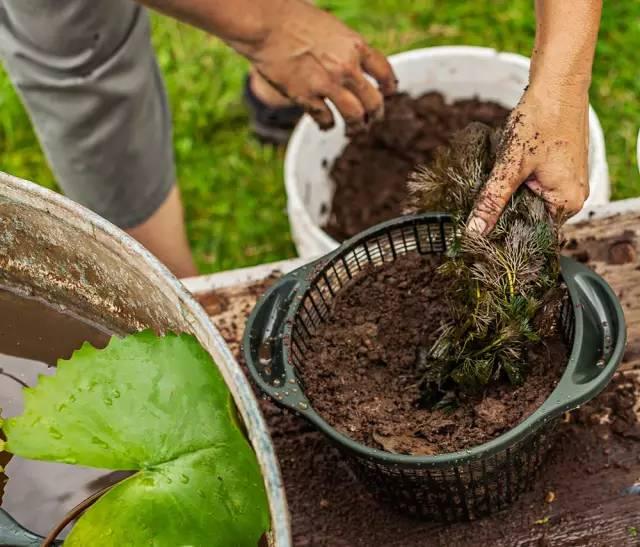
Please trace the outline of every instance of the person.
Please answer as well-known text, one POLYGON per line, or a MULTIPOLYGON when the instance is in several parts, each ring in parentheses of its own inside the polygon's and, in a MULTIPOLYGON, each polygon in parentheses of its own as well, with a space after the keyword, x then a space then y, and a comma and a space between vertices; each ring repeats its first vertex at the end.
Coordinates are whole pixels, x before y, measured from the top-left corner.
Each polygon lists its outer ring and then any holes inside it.
MULTIPOLYGON (((83 204, 134 236, 181 278, 197 274, 186 235, 174 161, 170 115, 165 91, 150 40, 150 25, 145 5, 216 35, 253 62, 251 97, 260 102, 259 94, 269 94, 267 101, 283 94, 291 98, 325 128, 333 125, 333 116, 324 99, 334 102, 352 132, 383 115, 383 95, 396 91, 395 76, 386 58, 333 16, 303 0, 121 0, 0 0, 0 53, 10 78, 21 96, 58 183, 67 196, 83 204), (376 86, 364 75, 371 75, 377 82, 376 86)), ((280 106, 276 104, 261 119, 279 130, 286 115, 271 121, 280 106)), ((297 108, 287 114, 296 117, 297 108)))
MULTIPOLYGON (((382 54, 366 44, 362 37, 329 14, 302 0, 138 0, 29 0, 0 0, 0 49, 5 65, 29 112, 54 173, 65 193, 129 232, 181 277, 196 274, 186 236, 171 147, 171 124, 163 85, 150 43, 148 16, 141 6, 157 10, 217 36, 251 61, 254 67, 245 95, 253 111, 254 123, 264 137, 280 135, 298 116, 295 104, 307 111, 323 129, 335 123, 325 100, 331 101, 345 120, 348 133, 360 131, 384 114, 383 97, 395 92, 397 84, 392 69, 382 54), (366 77, 367 73, 378 83, 376 87, 366 77)), ((602 4, 601 0, 562 2, 555 0, 536 0, 537 26, 529 86, 508 122, 509 130, 490 180, 469 220, 468 229, 483 233, 490 231, 512 194, 524 182, 545 198, 551 208, 569 213, 579 210, 587 196, 588 91, 602 4)))

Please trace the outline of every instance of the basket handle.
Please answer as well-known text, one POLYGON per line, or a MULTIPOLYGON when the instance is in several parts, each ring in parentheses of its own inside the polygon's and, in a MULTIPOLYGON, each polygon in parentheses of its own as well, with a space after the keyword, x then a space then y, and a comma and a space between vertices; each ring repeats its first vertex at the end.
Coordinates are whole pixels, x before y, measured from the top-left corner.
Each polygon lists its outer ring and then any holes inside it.
POLYGON ((599 394, 605 387, 615 372, 623 356, 626 340, 626 325, 621 307, 614 293, 606 281, 589 269, 575 261, 563 257, 562 270, 570 291, 575 311, 574 349, 567 366, 567 371, 549 399, 566 410, 576 407, 599 394))
POLYGON ((311 263, 284 276, 262 296, 248 319, 243 340, 243 348, 246 362, 252 377, 262 391, 279 404, 304 414, 310 406, 293 368, 284 357, 284 345, 281 341, 285 328, 291 304, 297 295, 301 280, 315 264, 311 263))

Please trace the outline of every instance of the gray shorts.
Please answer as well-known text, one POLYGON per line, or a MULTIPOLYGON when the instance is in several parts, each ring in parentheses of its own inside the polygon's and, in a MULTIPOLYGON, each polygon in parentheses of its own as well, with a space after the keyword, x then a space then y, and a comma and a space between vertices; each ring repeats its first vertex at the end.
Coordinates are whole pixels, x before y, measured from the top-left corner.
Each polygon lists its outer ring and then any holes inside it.
POLYGON ((147 12, 131 0, 0 0, 0 53, 6 69, 25 103, 44 151, 60 186, 70 198, 88 207, 122 228, 134 227, 148 219, 165 200, 176 179, 172 142, 171 118, 163 83, 150 41, 150 28, 147 12))

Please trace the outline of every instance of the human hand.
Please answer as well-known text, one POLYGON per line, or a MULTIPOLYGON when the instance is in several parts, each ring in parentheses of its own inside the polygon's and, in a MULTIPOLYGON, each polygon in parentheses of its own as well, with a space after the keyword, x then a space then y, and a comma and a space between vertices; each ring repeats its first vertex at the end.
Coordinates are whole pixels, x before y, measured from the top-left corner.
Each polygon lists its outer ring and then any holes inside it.
POLYGON ((519 104, 512 112, 507 120, 493 170, 468 221, 468 231, 484 234, 490 232, 513 194, 523 183, 544 199, 550 212, 563 220, 579 212, 589 194, 588 175, 588 96, 586 90, 578 93, 575 88, 564 89, 532 85, 524 94, 519 104))
POLYGON ((370 122, 382 118, 384 111, 383 96, 396 92, 396 80, 390 64, 380 52, 368 46, 360 35, 350 29, 333 16, 302 0, 283 0, 273 14, 269 23, 269 31, 262 40, 257 41, 252 49, 245 52, 255 67, 276 89, 306 110, 323 129, 331 128, 334 124, 333 114, 324 100, 330 99, 345 120, 348 134, 355 133, 365 128, 370 122), (379 84, 379 90, 364 75, 371 75, 379 84))

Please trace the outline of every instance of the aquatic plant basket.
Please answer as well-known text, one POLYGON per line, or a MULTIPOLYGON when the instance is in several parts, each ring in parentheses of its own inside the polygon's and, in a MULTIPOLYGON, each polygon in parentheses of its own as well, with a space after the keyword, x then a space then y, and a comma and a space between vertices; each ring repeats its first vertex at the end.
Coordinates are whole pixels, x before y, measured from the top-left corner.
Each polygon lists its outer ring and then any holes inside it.
POLYGON ((534 413, 514 428, 489 442, 459 452, 430 456, 413 456, 388 453, 357 442, 333 428, 315 410, 306 395, 304 383, 298 372, 310 349, 310 341, 315 331, 331 318, 333 300, 349 282, 370 269, 392 261, 405 253, 444 254, 454 235, 450 218, 444 214, 422 214, 404 217, 380 224, 347 241, 328 255, 283 277, 259 301, 248 320, 243 345, 249 371, 261 390, 278 404, 305 417, 339 447, 353 470, 378 497, 405 513, 449 522, 474 519, 506 507, 531 486, 552 444, 556 427, 564 413, 592 399, 606 387, 622 358, 626 336, 624 316, 618 299, 604 280, 588 268, 568 258, 561 257, 561 272, 569 297, 561 310, 559 320, 564 338, 571 350, 566 368, 554 391, 534 413))

